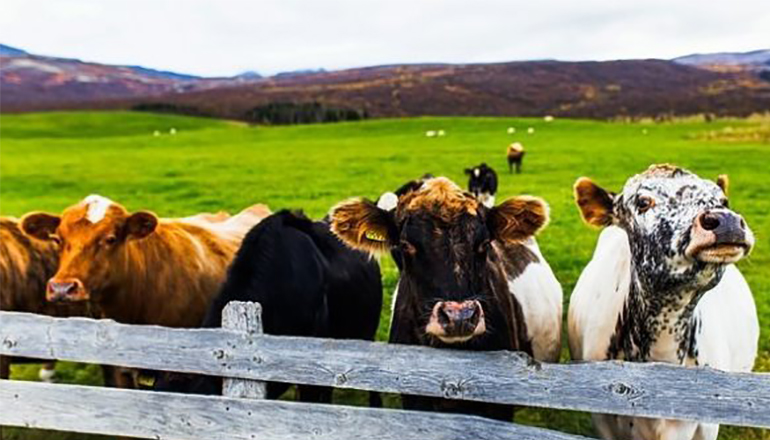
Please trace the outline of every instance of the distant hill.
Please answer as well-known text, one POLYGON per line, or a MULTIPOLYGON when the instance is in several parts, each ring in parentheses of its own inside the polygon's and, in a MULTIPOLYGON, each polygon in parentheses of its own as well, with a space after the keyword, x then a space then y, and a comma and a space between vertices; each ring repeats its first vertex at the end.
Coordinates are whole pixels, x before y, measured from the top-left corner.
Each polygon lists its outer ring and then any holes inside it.
POLYGON ((183 90, 191 85, 197 77, 149 69, 137 66, 119 66, 85 62, 75 59, 60 58, 34 55, 23 51, 5 46, 0 54, 0 85, 2 89, 2 107, 4 111, 8 109, 32 110, 54 108, 63 105, 76 105, 100 100, 154 95, 183 90))
POLYGON ((113 66, 70 59, 36 56, 10 47, 14 55, 0 55, 1 108, 3 112, 14 112, 65 109, 137 109, 218 117, 256 122, 273 121, 336 120, 365 117, 391 117, 433 115, 533 116, 546 114, 590 118, 683 115, 708 112, 723 115, 745 115, 753 112, 770 110, 770 81, 763 81, 755 69, 719 64, 725 68, 714 68, 713 62, 764 59, 762 53, 694 55, 673 60, 628 60, 601 62, 581 62, 537 61, 479 64, 423 64, 378 66, 335 71, 315 70, 289 72, 265 78, 252 72, 228 78, 205 78, 132 66, 113 66))
POLYGON ((260 79, 264 76, 255 71, 245 71, 235 76, 235 78, 239 78, 245 80, 260 79))
POLYGON ((733 66, 744 67, 749 69, 766 70, 770 70, 770 49, 765 49, 748 52, 726 52, 706 54, 694 54, 676 58, 672 61, 681 64, 699 67, 709 67, 713 68, 721 66, 733 66))
POLYGON ((28 53, 20 49, 15 48, 4 44, 0 44, 0 57, 8 57, 23 56, 28 55, 28 53))
POLYGON ((323 73, 327 72, 324 68, 320 68, 318 69, 302 69, 298 70, 281 72, 274 75, 275 78, 285 78, 301 76, 305 76, 319 73, 323 73))
POLYGON ((317 103, 330 108, 346 108, 358 111, 370 117, 390 117, 432 115, 458 116, 462 115, 519 116, 555 115, 590 118, 609 118, 617 116, 652 116, 709 113, 724 115, 745 115, 753 112, 770 110, 770 84, 748 73, 714 72, 662 60, 629 60, 605 62, 569 62, 547 61, 457 65, 409 65, 363 68, 296 76, 268 78, 258 83, 165 95, 155 101, 168 103, 198 114, 247 120, 251 110, 273 103, 317 103))

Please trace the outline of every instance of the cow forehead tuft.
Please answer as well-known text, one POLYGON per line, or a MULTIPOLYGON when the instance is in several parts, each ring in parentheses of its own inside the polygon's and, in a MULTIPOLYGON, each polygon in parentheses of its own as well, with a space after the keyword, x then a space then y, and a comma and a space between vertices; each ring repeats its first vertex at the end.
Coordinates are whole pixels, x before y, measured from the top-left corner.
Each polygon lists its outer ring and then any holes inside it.
POLYGON ((680 187, 688 186, 697 189, 702 196, 707 194, 713 196, 718 195, 721 191, 715 182, 704 179, 693 173, 685 169, 669 164, 651 165, 647 170, 630 178, 626 183, 623 190, 624 198, 629 199, 641 189, 647 189, 662 193, 669 196, 673 196, 680 187))
POLYGON ((85 219, 92 223, 98 223, 105 218, 108 208, 114 204, 114 202, 107 198, 96 194, 92 194, 85 198, 82 203, 84 204, 86 208, 85 219))
POLYGON ((450 180, 444 177, 439 177, 426 180, 420 189, 404 196, 404 200, 400 204, 404 212, 410 213, 420 211, 427 211, 446 220, 452 219, 464 213, 474 215, 478 214, 479 202, 473 196, 463 191, 460 187, 450 180))
POLYGON ((677 177, 685 175, 695 175, 687 170, 677 166, 670 164, 664 163, 666 164, 655 164, 651 165, 648 169, 639 175, 643 177, 677 177))

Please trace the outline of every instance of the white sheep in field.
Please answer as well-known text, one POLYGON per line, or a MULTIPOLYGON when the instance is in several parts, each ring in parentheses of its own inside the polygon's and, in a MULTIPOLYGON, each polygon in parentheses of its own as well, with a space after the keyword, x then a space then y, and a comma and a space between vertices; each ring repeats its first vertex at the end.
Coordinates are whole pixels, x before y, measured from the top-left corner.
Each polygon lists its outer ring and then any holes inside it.
POLYGON ((437 136, 437 132, 434 130, 428 130, 430 131, 426 131, 425 136, 430 138, 435 137, 437 136))
POLYGON ((173 128, 173 127, 169 130, 169 134, 172 135, 176 135, 177 133, 177 132, 176 128, 173 128))
POLYGON ((446 134, 445 130, 438 130, 437 135, 440 137, 442 137, 446 135, 446 134))
POLYGON ((158 137, 161 135, 161 134, 159 130, 156 130, 153 132, 153 136, 158 137))
POLYGON ((527 133, 530 135, 534 134, 535 132, 535 131, 534 127, 530 127, 527 129, 527 133))
POLYGON ((516 130, 514 127, 508 127, 507 132, 509 134, 515 134, 516 130))
POLYGON ((547 122, 553 122, 554 120, 554 116, 550 115, 546 115, 544 118, 544 121, 547 122))

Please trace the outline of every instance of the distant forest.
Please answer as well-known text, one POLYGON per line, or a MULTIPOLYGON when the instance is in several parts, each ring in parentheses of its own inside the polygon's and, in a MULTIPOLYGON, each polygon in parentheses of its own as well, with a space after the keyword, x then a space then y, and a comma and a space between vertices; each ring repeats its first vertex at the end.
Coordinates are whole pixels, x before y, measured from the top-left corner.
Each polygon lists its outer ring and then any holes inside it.
MULTIPOLYGON (((293 102, 272 102, 265 105, 256 106, 244 113, 239 119, 256 124, 275 125, 309 124, 316 123, 329 123, 347 121, 356 121, 367 119, 369 114, 364 110, 325 106, 318 102, 297 103, 293 102)), ((176 114, 192 116, 214 117, 217 116, 193 106, 176 104, 167 102, 153 102, 149 103, 140 103, 133 106, 131 110, 148 112, 176 114)))

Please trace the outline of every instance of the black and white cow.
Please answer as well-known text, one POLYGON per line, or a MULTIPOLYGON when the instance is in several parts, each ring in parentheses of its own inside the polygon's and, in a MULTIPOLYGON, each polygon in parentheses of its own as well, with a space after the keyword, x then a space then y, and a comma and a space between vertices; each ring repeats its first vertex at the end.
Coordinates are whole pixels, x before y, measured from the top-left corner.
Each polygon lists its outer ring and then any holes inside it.
MULTIPOLYGON (((247 234, 230 267, 227 279, 220 293, 213 302, 203 323, 203 327, 220 327, 222 310, 230 301, 244 301, 259 302, 262 307, 263 330, 266 334, 350 339, 373 340, 378 327, 382 303, 382 286, 379 265, 367 255, 343 245, 330 231, 328 222, 312 222, 301 214, 281 211, 263 220, 247 234)), ((221 379, 177 374, 170 374, 158 381, 155 390, 188 392, 207 394, 221 394, 221 379)), ((299 385, 298 398, 303 401, 330 402, 332 389, 299 385)), ((276 399, 288 389, 288 384, 268 383, 267 398, 276 399)), ((373 394, 373 405, 378 406, 378 396, 373 394)))
POLYGON ((498 178, 495 171, 484 162, 479 165, 471 168, 465 168, 465 174, 469 176, 468 190, 483 204, 488 208, 492 208, 495 203, 495 197, 498 187, 498 178))
MULTIPOLYGON (((559 351, 561 330, 561 288, 539 252, 525 245, 548 222, 548 207, 542 199, 526 196, 512 198, 493 208, 487 208, 446 178, 432 178, 397 198, 397 205, 391 210, 384 209, 367 200, 357 199, 341 203, 331 211, 332 229, 348 246, 374 254, 394 252, 399 256, 399 278, 389 341, 395 343, 472 350, 521 350, 545 360, 557 360, 559 351), (527 282, 519 282, 526 273, 527 282)), ((404 396, 404 407, 410 409, 435 409, 478 414, 503 419, 511 419, 511 407, 404 396)))
MULTIPOLYGON (((717 183, 702 179, 686 170, 668 165, 656 165, 628 180, 620 194, 614 194, 599 187, 587 178, 580 178, 575 185, 575 197, 583 217, 588 224, 605 227, 600 237, 592 260, 584 270, 571 297, 568 322, 570 351, 574 359, 596 361, 614 359, 641 362, 663 362, 689 366, 706 366, 729 371, 748 371, 752 369, 757 349, 759 330, 756 308, 748 285, 734 264, 750 253, 754 243, 753 235, 743 218, 728 207, 726 177, 720 177, 717 183)), ((682 421, 595 415, 594 422, 599 433, 604 439, 712 440, 717 438, 719 425, 682 421)))

